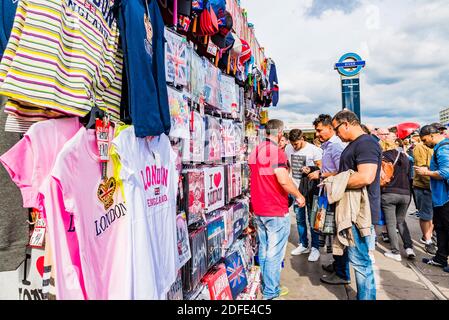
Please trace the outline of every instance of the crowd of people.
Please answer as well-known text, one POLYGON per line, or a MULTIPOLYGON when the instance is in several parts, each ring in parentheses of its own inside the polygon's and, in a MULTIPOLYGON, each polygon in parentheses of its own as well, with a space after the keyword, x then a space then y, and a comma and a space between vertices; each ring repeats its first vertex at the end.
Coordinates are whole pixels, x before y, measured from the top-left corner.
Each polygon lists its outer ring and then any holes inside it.
POLYGON ((326 273, 320 279, 324 284, 343 285, 351 283, 350 264, 354 269, 358 300, 376 300, 376 286, 373 268, 375 261, 373 253, 378 238, 391 246, 385 253, 385 257, 398 261, 402 260, 400 238, 407 259, 416 259, 412 238, 406 220, 407 213, 413 200, 422 233, 421 240, 429 256, 422 259, 422 263, 441 268, 448 273, 449 234, 449 141, 445 126, 437 123, 426 125, 400 140, 394 129, 375 128, 362 124, 356 114, 348 110, 343 110, 334 115, 320 115, 313 123, 316 132, 313 143, 309 143, 301 129, 294 129, 284 136, 284 123, 279 120, 272 119, 265 125, 266 137, 249 157, 251 173, 251 201, 256 220, 259 243, 259 259, 262 275, 262 291, 264 299, 275 299, 288 293, 288 288, 280 286, 281 265, 284 258, 290 231, 290 207, 295 214, 299 241, 298 246, 291 252, 292 256, 308 254, 308 262, 318 262, 320 257, 320 248, 327 242, 328 252, 333 252, 333 263, 321 266, 326 273), (324 213, 326 218, 324 233, 322 218, 324 213))

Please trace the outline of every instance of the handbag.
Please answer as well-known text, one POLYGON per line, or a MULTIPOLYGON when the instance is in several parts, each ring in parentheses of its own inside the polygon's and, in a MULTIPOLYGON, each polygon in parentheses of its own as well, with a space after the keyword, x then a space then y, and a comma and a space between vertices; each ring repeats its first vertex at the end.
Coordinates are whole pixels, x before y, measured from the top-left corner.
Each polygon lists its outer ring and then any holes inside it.
MULTIPOLYGON (((321 232, 323 231, 326 214, 328 204, 327 197, 327 196, 322 194, 322 190, 321 188, 319 194, 317 198, 317 202, 315 220, 310 220, 314 221, 314 225, 313 229, 317 232, 321 232)), ((316 197, 315 195, 314 198, 316 197)))
POLYGON ((310 218, 310 223, 314 225, 315 223, 317 213, 318 209, 318 200, 319 196, 318 195, 314 195, 313 197, 311 209, 310 218))
POLYGON ((335 206, 332 208, 329 204, 327 207, 324 224, 322 234, 325 235, 335 235, 336 231, 335 214, 335 209, 334 211, 335 206))

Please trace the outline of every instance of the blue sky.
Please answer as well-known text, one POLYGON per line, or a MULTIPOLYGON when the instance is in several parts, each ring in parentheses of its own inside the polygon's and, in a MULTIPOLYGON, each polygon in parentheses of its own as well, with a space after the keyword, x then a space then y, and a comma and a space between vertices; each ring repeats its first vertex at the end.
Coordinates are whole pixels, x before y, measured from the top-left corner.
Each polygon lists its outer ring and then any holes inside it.
POLYGON ((333 66, 345 52, 358 52, 368 64, 361 74, 361 88, 362 122, 385 127, 408 121, 415 121, 423 124, 438 120, 438 112, 445 107, 449 107, 449 8, 448 0, 284 0, 274 2, 270 0, 241 0, 241 5, 247 9, 250 22, 255 24, 257 38, 277 64, 281 93, 279 107, 270 109, 270 118, 280 118, 287 122, 309 123, 320 113, 334 113, 341 109, 340 79, 333 66))

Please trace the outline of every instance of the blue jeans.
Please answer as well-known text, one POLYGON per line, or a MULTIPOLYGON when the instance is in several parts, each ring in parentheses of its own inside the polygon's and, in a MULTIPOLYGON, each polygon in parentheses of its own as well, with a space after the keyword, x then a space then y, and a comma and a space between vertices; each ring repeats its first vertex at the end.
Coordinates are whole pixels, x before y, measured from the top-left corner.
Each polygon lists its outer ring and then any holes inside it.
MULTIPOLYGON (((296 215, 296 219, 298 232, 299 236, 299 241, 303 246, 307 248, 309 243, 307 230, 306 207, 301 208, 294 204, 294 211, 296 215)), ((311 211, 311 205, 307 205, 307 209, 310 229, 311 235, 311 246, 314 248, 319 249, 319 233, 313 230, 313 222, 310 221, 311 211)))
POLYGON ((374 251, 376 246, 376 242, 377 238, 375 226, 373 224, 371 227, 371 236, 369 237, 369 241, 368 243, 369 247, 369 251, 374 251))
MULTIPOLYGON (((339 256, 335 255, 333 256, 334 260, 333 265, 334 265, 334 269, 336 273, 340 278, 345 280, 350 281, 350 272, 349 263, 348 250, 345 250, 343 256, 339 256)), ((365 241, 369 251, 370 249, 372 252, 375 248, 376 232, 373 224, 371 227, 371 236, 364 238, 360 238, 365 241)))
POLYGON ((358 229, 353 224, 352 230, 355 246, 346 248, 349 260, 354 269, 355 273, 357 290, 357 300, 376 300, 376 288, 373 268, 371 260, 368 253, 369 251, 369 246, 370 236, 366 237, 362 237, 358 229))
POLYGON ((280 294, 280 287, 281 265, 284 258, 288 239, 290 232, 290 216, 288 215, 285 217, 264 217, 256 216, 257 233, 259 244, 259 264, 261 269, 262 281, 262 291, 264 299, 272 299, 278 297, 280 294))

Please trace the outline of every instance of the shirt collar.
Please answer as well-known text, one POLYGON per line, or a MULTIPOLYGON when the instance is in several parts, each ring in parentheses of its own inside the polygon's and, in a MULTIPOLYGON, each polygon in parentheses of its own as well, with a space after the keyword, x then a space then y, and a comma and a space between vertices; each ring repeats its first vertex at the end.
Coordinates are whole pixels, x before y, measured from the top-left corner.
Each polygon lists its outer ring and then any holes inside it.
POLYGON ((332 143, 340 142, 337 140, 339 139, 337 135, 336 134, 334 135, 327 141, 322 144, 322 149, 325 149, 332 143))
POLYGON ((269 142, 277 146, 278 146, 278 143, 277 143, 271 139, 267 138, 264 139, 266 140, 264 141, 269 142))

